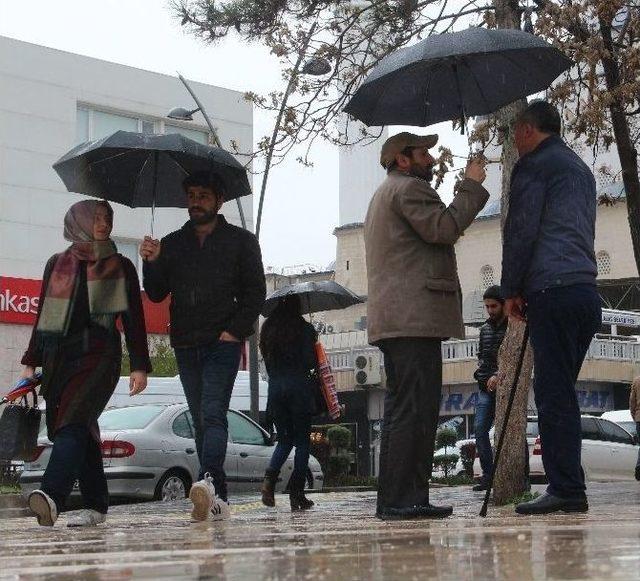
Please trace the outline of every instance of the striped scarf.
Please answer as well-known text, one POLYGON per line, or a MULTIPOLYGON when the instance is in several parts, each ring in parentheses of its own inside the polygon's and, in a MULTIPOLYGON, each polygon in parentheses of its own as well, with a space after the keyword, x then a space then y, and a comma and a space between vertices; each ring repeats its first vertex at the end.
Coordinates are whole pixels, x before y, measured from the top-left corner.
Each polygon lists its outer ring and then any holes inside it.
POLYGON ((87 262, 87 283, 90 317, 92 321, 107 328, 111 326, 117 314, 126 311, 128 306, 125 274, 115 245, 112 240, 96 241, 93 236, 94 218, 96 210, 99 205, 105 206, 112 217, 114 211, 106 201, 86 200, 74 204, 67 213, 64 220, 64 237, 72 243, 66 251, 58 255, 52 272, 50 276, 40 314, 37 330, 43 333, 66 336, 69 327, 77 292, 81 262, 87 262))

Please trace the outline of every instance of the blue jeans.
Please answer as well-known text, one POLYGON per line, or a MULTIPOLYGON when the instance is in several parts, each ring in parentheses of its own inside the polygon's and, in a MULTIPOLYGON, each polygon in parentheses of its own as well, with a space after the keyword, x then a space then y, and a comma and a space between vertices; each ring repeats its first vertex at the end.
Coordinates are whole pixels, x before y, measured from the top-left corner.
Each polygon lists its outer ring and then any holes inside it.
POLYGON ((303 377, 298 378, 294 377, 281 380, 271 380, 269 388, 269 407, 278 435, 278 441, 270 462, 269 469, 279 472, 295 446, 294 469, 291 480, 303 481, 306 476, 310 452, 310 440, 313 399, 313 386, 309 385, 309 380, 303 377))
POLYGON ((42 479, 41 489, 53 499, 59 512, 63 511, 67 500, 72 491, 74 483, 78 480, 84 508, 95 510, 103 514, 107 513, 109 500, 107 482, 104 471, 100 445, 96 441, 91 435, 87 426, 80 424, 69 424, 59 429, 53 439, 53 446, 50 459, 42 479))
POLYGON ((211 344, 190 348, 179 348, 175 350, 179 373, 195 429, 196 447, 200 464, 200 480, 208 472, 211 476, 218 496, 223 500, 227 500, 226 476, 224 470, 224 463, 227 449, 228 433, 227 413, 235 380, 239 367, 241 352, 241 343, 217 341, 211 344))
POLYGON ((476 446, 482 470, 482 483, 488 483, 493 470, 493 452, 489 434, 490 429, 494 422, 495 418, 496 399, 495 395, 482 390, 480 390, 475 412, 475 421, 474 426, 476 441, 476 446))
POLYGON ((581 462, 581 418, 575 387, 582 364, 594 334, 601 328, 601 301, 594 285, 574 285, 573 286, 554 288, 528 296, 528 318, 535 370, 534 389, 545 472, 549 483, 547 492, 560 498, 581 499, 585 497, 585 482, 581 462))

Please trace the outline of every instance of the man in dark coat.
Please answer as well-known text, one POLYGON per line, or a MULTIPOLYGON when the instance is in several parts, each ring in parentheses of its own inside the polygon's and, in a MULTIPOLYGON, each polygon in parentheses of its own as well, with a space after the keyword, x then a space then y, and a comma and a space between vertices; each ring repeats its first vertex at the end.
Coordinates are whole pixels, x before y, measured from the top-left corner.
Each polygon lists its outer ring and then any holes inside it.
POLYGON ((224 201, 225 186, 216 174, 201 173, 187 177, 184 182, 190 220, 178 231, 171 233, 160 241, 146 237, 141 249, 141 255, 144 260, 144 288, 152 302, 159 302, 171 295, 170 315, 171 319, 170 336, 186 398, 194 422, 196 445, 201 467, 200 480, 191 487, 190 497, 194 504, 192 519, 197 521, 209 518, 221 519, 229 517, 226 477, 223 467, 228 439, 227 412, 241 357, 241 342, 253 333, 253 326, 262 308, 266 293, 266 286, 259 244, 255 236, 248 231, 230 224, 218 213, 224 201))
POLYGON ((508 320, 504 311, 504 299, 499 286, 495 285, 488 288, 483 295, 483 301, 489 317, 480 330, 478 357, 478 367, 474 375, 479 387, 478 400, 475 412, 475 425, 476 447, 482 470, 482 478, 479 484, 473 487, 473 491, 482 491, 487 489, 493 469, 493 454, 489 434, 490 429, 495 419, 496 400, 495 393, 498 379, 497 375, 498 369, 497 355, 507 329, 508 320))
POLYGON ((504 227, 503 242, 502 289, 508 314, 520 319, 527 318, 534 355, 535 378, 534 388, 545 471, 549 482, 546 493, 533 501, 517 505, 516 512, 523 514, 539 514, 559 511, 585 513, 588 509, 583 471, 581 467, 581 421, 575 386, 585 355, 594 334, 601 327, 601 303, 596 287, 597 270, 594 249, 596 206, 596 189, 594 177, 587 165, 560 138, 561 120, 557 110, 547 102, 535 101, 517 119, 514 136, 520 157, 514 168, 511 179, 509 210, 504 227))

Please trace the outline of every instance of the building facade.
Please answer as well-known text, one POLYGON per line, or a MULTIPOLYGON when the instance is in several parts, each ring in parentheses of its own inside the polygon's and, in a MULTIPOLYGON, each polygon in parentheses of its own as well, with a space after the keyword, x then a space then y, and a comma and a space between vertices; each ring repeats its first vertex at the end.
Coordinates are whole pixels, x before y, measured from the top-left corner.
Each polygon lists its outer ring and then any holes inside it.
MULTIPOLYGON (((19 361, 27 343, 36 308, 42 272, 47 259, 67 246, 62 234, 63 218, 68 208, 83 196, 67 191, 52 167, 53 163, 79 142, 103 137, 117 130, 157 133, 177 132, 203 143, 211 143, 209 130, 201 119, 187 124, 170 120, 165 116, 174 106, 191 106, 191 98, 178 78, 0 37, 0 393, 9 388, 20 370, 19 361)), ((242 93, 200 83, 193 83, 193 88, 209 112, 222 144, 227 147, 232 139, 237 142, 241 151, 251 151, 253 140, 253 114, 251 104, 244 100, 242 93)), ((151 213, 150 209, 132 209, 114 203, 114 238, 120 252, 128 257, 139 267, 138 246, 144 235, 150 233, 151 213)), ((154 236, 160 237, 180 227, 188 218, 185 209, 156 209, 154 236)), ((149 331, 160 336, 167 333, 166 314, 146 306, 149 331)), ((241 223, 235 201, 224 206, 223 212, 232 223, 241 223)), ((246 220, 252 225, 252 199, 248 197, 241 200, 246 220)))

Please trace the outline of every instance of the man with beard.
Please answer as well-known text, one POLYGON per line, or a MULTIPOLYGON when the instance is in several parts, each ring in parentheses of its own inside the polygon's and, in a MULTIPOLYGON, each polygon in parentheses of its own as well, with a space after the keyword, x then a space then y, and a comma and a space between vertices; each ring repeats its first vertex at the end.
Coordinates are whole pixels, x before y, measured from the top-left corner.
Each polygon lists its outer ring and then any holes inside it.
POLYGON ((478 400, 475 417, 475 428, 476 446, 482 470, 481 482, 473 487, 474 492, 487 490, 493 470, 493 454, 489 432, 495 418, 496 400, 495 394, 498 381, 498 353, 507 329, 508 319, 504 310, 504 300, 499 286, 494 285, 487 288, 483 296, 483 301, 489 318, 480 329, 478 359, 478 367, 474 375, 479 387, 478 400))
POLYGON ((159 241, 146 236, 139 252, 144 260, 143 274, 144 288, 151 301, 160 302, 170 294, 170 336, 187 402, 194 422, 196 445, 201 467, 200 478, 191 488, 190 497, 193 503, 192 521, 201 521, 210 518, 221 520, 229 517, 226 478, 223 466, 226 454, 228 434, 227 413, 234 383, 239 367, 242 342, 253 333, 253 326, 264 303, 266 287, 260 249, 257 239, 252 233, 228 223, 219 211, 224 201, 225 188, 220 176, 203 172, 188 176, 183 182, 190 219, 180 230, 171 233, 159 241))
POLYGON ((384 355, 387 384, 381 446, 377 509, 377 517, 384 519, 447 517, 453 512, 451 506, 433 506, 429 501, 428 480, 431 474, 442 384, 441 340, 451 337, 464 338, 460 293, 454 245, 485 204, 489 196, 481 184, 485 180, 484 162, 479 159, 470 162, 451 204, 447 207, 429 183, 432 178, 435 160, 427 150, 437 144, 437 135, 420 136, 404 132, 389 138, 382 147, 381 162, 388 175, 372 198, 365 221, 365 237, 368 280, 368 324, 369 342, 380 347, 384 355))

